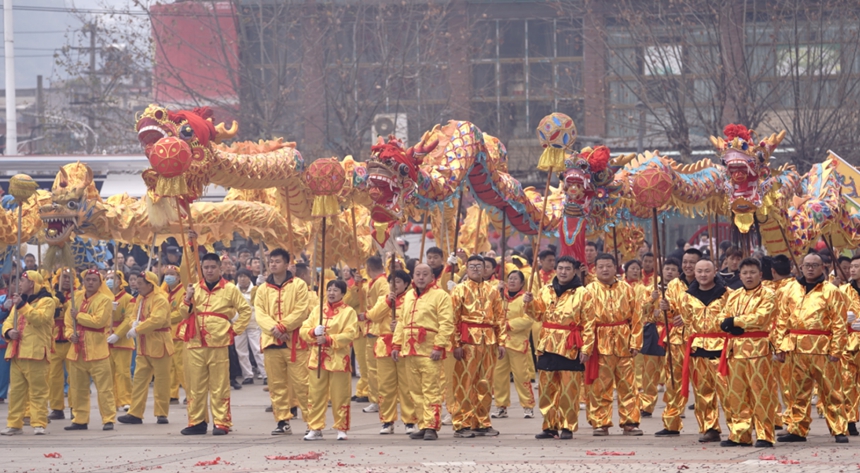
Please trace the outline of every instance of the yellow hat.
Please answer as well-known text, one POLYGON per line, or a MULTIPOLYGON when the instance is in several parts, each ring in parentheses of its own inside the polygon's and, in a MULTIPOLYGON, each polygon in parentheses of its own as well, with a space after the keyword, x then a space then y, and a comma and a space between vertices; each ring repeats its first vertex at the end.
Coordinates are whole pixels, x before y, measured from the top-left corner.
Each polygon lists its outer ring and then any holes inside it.
POLYGON ((36 294, 43 288, 44 280, 40 274, 36 271, 32 271, 28 270, 23 273, 22 276, 25 279, 27 279, 33 282, 34 286, 32 293, 36 294))

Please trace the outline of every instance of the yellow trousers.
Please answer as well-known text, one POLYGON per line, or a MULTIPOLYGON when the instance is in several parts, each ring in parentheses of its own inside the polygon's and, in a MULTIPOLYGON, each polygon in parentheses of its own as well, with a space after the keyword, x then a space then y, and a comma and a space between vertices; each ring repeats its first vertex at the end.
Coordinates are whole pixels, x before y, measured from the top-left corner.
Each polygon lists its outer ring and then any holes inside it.
POLYGON ((9 404, 7 422, 7 427, 19 429, 23 427, 23 420, 28 409, 30 413, 30 426, 35 427, 47 427, 47 407, 49 390, 47 382, 47 375, 50 363, 46 360, 38 360, 12 359, 10 365, 9 404))
POLYGON ((449 415, 453 416, 460 406, 454 395, 454 384, 453 380, 454 376, 454 369, 456 361, 453 357, 452 352, 446 353, 446 358, 441 361, 442 365, 442 370, 440 374, 440 384, 443 390, 444 399, 447 411, 449 415))
POLYGON ((490 411, 492 400, 492 393, 494 366, 497 358, 497 345, 463 345, 464 359, 456 361, 454 369, 454 396, 459 405, 457 411, 452 415, 453 430, 486 428, 491 426, 490 411))
POLYGON ((644 357, 641 353, 633 357, 635 377, 635 384, 637 388, 637 392, 642 389, 643 383, 644 357))
POLYGON ((377 359, 374 354, 374 349, 377 339, 378 338, 369 336, 364 338, 366 343, 365 352, 365 359, 366 365, 361 372, 361 379, 367 379, 369 394, 369 400, 373 403, 378 403, 378 384, 377 363, 377 359))
POLYGON ((858 422, 860 419, 858 411, 860 408, 860 350, 853 352, 845 352, 842 359, 843 395, 845 399, 845 414, 847 422, 858 422))
POLYGON ((400 414, 404 424, 416 424, 418 420, 416 413, 416 407, 410 389, 409 373, 406 362, 402 359, 395 363, 391 357, 379 358, 374 357, 377 364, 378 396, 379 408, 379 418, 382 423, 393 423, 398 419, 397 408, 398 402, 400 406, 400 414))
POLYGON ((368 365, 367 358, 373 356, 372 351, 368 351, 367 346, 367 336, 361 336, 353 341, 353 349, 355 353, 356 362, 361 376, 356 384, 356 397, 367 397, 371 403, 376 403, 375 394, 371 391, 370 376, 368 365))
MULTIPOLYGON (((289 420, 293 417, 290 411, 292 405, 290 396, 291 390, 291 380, 289 374, 291 351, 289 348, 265 348, 263 358, 268 379, 269 393, 273 409, 273 414, 276 422, 289 420)), ((307 366, 305 363, 303 372, 307 373, 307 366)))
POLYGON ((692 365, 692 386, 694 394, 695 414, 699 427, 699 432, 704 433, 709 430, 714 430, 721 432, 719 420, 719 411, 718 402, 722 405, 728 427, 732 429, 732 411, 725 401, 727 393, 728 379, 718 373, 719 359, 711 359, 700 357, 693 357, 691 361, 692 365))
POLYGON ((729 373, 727 383, 727 392, 725 404, 732 416, 730 427, 729 440, 739 443, 747 444, 752 443, 752 430, 754 426, 757 440, 763 440, 771 443, 775 442, 774 433, 776 406, 778 402, 778 394, 772 389, 774 384, 773 363, 771 355, 749 359, 728 359, 729 373))
POLYGON ((309 371, 307 367, 310 355, 310 349, 297 350, 296 357, 296 361, 288 364, 288 368, 290 407, 299 407, 304 416, 308 411, 309 379, 309 371))
POLYGON ((111 368, 111 363, 109 359, 94 361, 69 361, 69 402, 74 410, 74 424, 88 424, 90 417, 90 379, 95 385, 102 424, 115 423, 116 419, 116 406, 113 391, 113 374, 111 368))
POLYGON ((109 357, 113 376, 113 385, 114 397, 117 408, 131 404, 132 398, 132 388, 131 365, 133 350, 127 349, 118 349, 111 348, 109 357))
POLYGON ((171 358, 170 375, 171 382, 170 391, 170 399, 179 399, 179 391, 180 385, 185 390, 186 398, 188 394, 188 384, 186 378, 184 367, 186 354, 186 349, 185 342, 181 340, 174 340, 174 354, 171 358))
POLYGON ((656 406, 658 388, 663 370, 663 366, 665 357, 645 355, 640 354, 636 358, 642 358, 642 371, 641 384, 639 384, 639 402, 640 410, 649 413, 653 413, 656 406))
POLYGON ((533 360, 529 351, 522 353, 508 349, 504 357, 496 361, 493 377, 493 396, 497 407, 507 407, 511 405, 510 396, 510 374, 513 373, 514 383, 521 407, 526 408, 534 408, 535 400, 531 382, 533 374, 533 360))
POLYGON ((131 406, 128 413, 134 417, 143 418, 146 406, 150 381, 154 375, 153 393, 154 399, 154 413, 155 417, 168 416, 170 395, 170 381, 171 356, 165 356, 161 358, 154 358, 138 354, 136 358, 136 364, 131 406))
POLYGON ((612 427, 612 411, 613 395, 617 391, 618 400, 619 422, 621 426, 638 426, 640 421, 640 415, 638 403, 638 394, 636 389, 633 357, 622 357, 611 355, 599 355, 599 375, 587 391, 588 404, 587 415, 589 422, 593 428, 612 427))
POLYGON ((561 429, 566 429, 574 432, 578 430, 578 423, 580 391, 583 381, 581 372, 565 371, 539 371, 539 408, 543 418, 542 429, 557 431, 561 429))
POLYGON ((419 429, 430 429, 438 431, 441 427, 442 386, 439 382, 442 376, 443 366, 443 361, 432 361, 429 357, 409 356, 400 359, 399 363, 405 363, 409 373, 410 390, 415 406, 419 429))
POLYGON ((216 427, 229 429, 232 425, 230 405, 229 359, 227 346, 219 348, 198 348, 186 350, 186 373, 189 383, 190 393, 187 404, 188 422, 190 427, 209 420, 209 410, 206 403, 211 407, 213 423, 216 427))
POLYGON ((844 411, 842 386, 841 363, 829 361, 827 355, 802 354, 791 352, 787 355, 792 365, 791 390, 792 403, 787 426, 788 432, 799 436, 807 437, 811 423, 810 410, 810 401, 813 394, 813 389, 817 383, 819 398, 823 401, 825 419, 833 435, 847 435, 847 423, 844 411))
POLYGON ((305 419, 310 430, 321 430, 325 429, 326 412, 329 399, 331 403, 335 430, 346 431, 350 429, 350 408, 351 376, 349 372, 333 372, 322 369, 318 379, 316 370, 309 374, 309 388, 308 411, 305 419))
POLYGON ((66 359, 71 343, 66 342, 64 343, 55 343, 53 352, 49 354, 48 382, 49 390, 49 406, 51 410, 64 410, 65 406, 65 396, 64 392, 65 380, 65 375, 64 371, 68 369, 69 362, 66 359))
POLYGON ((776 369, 776 376, 778 383, 779 389, 782 399, 783 410, 779 418, 781 422, 780 424, 784 425, 788 423, 790 418, 790 407, 792 404, 791 391, 790 393, 791 383, 792 364, 788 358, 785 363, 779 363, 776 369))
POLYGON ((666 430, 675 431, 681 431, 683 427, 681 416, 684 412, 688 398, 681 394, 681 384, 683 373, 683 361, 685 353, 685 347, 681 345, 670 344, 669 348, 671 351, 673 364, 670 368, 667 357, 663 365, 665 388, 663 399, 665 406, 662 416, 663 425, 666 430), (674 376, 674 383, 672 380, 674 376))

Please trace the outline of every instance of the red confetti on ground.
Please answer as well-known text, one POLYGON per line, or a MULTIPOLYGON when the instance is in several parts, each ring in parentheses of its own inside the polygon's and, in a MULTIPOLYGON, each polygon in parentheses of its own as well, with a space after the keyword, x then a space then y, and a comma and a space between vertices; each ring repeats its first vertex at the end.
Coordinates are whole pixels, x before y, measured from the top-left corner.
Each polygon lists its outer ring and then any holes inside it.
POLYGON ((222 464, 225 465, 229 465, 233 463, 227 461, 223 461, 220 457, 216 457, 216 459, 209 461, 199 461, 193 466, 210 466, 222 464))
POLYGON ((801 461, 789 459, 782 459, 778 461, 781 464, 799 464, 800 462, 801 461))
POLYGON ((316 460, 320 459, 324 455, 320 452, 309 452, 301 454, 287 456, 283 455, 273 455, 264 457, 268 460, 316 460))
POLYGON ((635 452, 622 452, 608 451, 600 452, 586 451, 586 455, 591 456, 631 456, 635 455, 635 452))
POLYGON ((62 458, 61 454, 57 452, 51 452, 53 453, 48 453, 44 454, 44 457, 47 458, 62 458))
POLYGON ((759 460, 768 461, 774 461, 776 460, 776 456, 774 455, 761 455, 759 458, 759 460))

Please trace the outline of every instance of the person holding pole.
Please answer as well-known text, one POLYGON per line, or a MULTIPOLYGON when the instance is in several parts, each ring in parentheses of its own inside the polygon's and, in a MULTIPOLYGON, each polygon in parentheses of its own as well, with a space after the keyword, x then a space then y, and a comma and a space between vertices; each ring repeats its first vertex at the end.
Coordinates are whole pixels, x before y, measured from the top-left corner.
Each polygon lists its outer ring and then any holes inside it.
POLYGON ((132 354, 135 349, 135 340, 125 337, 135 320, 131 307, 134 298, 125 291, 125 284, 123 272, 113 271, 107 274, 105 282, 114 295, 111 329, 111 333, 108 337, 108 341, 113 378, 115 402, 117 409, 125 408, 127 411, 132 401, 132 383, 131 368, 132 354))

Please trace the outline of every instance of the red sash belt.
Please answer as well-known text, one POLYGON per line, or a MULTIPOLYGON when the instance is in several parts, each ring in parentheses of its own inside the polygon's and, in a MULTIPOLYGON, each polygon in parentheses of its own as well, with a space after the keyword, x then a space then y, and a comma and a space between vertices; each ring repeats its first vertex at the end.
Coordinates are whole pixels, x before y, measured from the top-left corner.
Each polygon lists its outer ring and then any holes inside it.
POLYGON ((75 344, 75 349, 76 353, 80 353, 81 349, 86 347, 85 346, 84 332, 104 333, 106 328, 96 328, 86 327, 78 323, 77 328, 78 336, 79 340, 77 344, 75 344))
POLYGON ((543 328, 550 329, 565 330, 569 332, 567 336, 566 349, 570 350, 575 346, 581 349, 584 344, 581 334, 583 327, 578 325, 567 325, 544 322, 542 325, 543 328))
POLYGON ((65 322, 63 317, 58 318, 54 319, 54 326, 59 329, 55 340, 58 341, 67 341, 64 333, 65 327, 65 322))
POLYGON ((460 342, 467 343, 469 340, 469 328, 494 328, 494 325, 485 323, 480 323, 462 322, 459 324, 460 338, 460 342))
POLYGON ((380 336, 380 337, 384 344, 386 348, 386 356, 390 356, 392 351, 393 351, 393 334, 385 334, 380 336))
MULTIPOLYGON (((308 347, 306 342, 301 338, 300 333, 300 327, 293 330, 291 338, 291 355, 290 362, 297 362, 297 349, 307 349, 308 347)), ((281 344, 279 340, 276 340, 277 344, 281 344)))
POLYGON ((761 331, 757 332, 746 332, 741 335, 736 335, 726 334, 724 346, 722 351, 718 368, 719 373, 724 376, 728 376, 729 373, 727 361, 728 344, 728 340, 733 339, 755 339, 768 338, 770 334, 768 332, 761 331))
POLYGON ((671 330, 676 327, 671 321, 668 331, 664 322, 655 322, 655 325, 659 326, 658 345, 665 349, 670 342, 671 330))
POLYGON ((121 325, 123 321, 122 320, 118 322, 112 322, 112 327, 117 327, 121 325))
POLYGON ((417 352, 415 346, 422 343, 426 340, 427 333, 430 332, 436 333, 436 330, 430 329, 424 327, 416 326, 408 326, 404 329, 410 330, 410 335, 407 341, 410 348, 409 355, 417 355, 417 352), (417 331, 417 337, 415 336, 417 331))
MULTIPOLYGON (((183 322, 186 326, 184 341, 188 342, 197 335, 197 318, 201 317, 200 332, 201 346, 208 347, 206 336, 208 335, 203 318, 208 316, 217 317, 226 320, 229 324, 231 319, 228 316, 224 314, 213 312, 193 312, 190 317, 183 322)), ((228 333, 231 345, 233 344, 234 332, 231 324, 228 333)))
POLYGON ((687 398, 689 394, 690 358, 691 360, 692 347, 694 340, 700 338, 717 339, 721 339, 725 340, 727 334, 723 333, 705 333, 701 334, 693 334, 688 338, 682 370, 682 388, 681 392, 683 397, 687 398))
POLYGON ((594 346, 591 356, 586 364, 585 375, 585 383, 590 386, 599 376, 599 357, 598 328, 603 327, 613 327, 626 325, 630 325, 630 320, 622 320, 624 321, 609 323, 601 323, 595 324, 594 337, 594 346))

